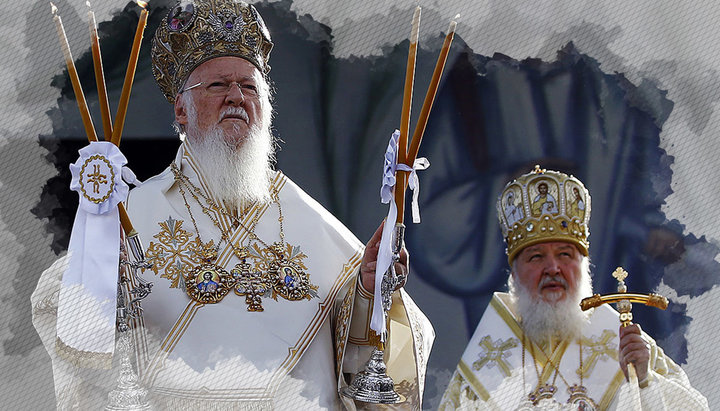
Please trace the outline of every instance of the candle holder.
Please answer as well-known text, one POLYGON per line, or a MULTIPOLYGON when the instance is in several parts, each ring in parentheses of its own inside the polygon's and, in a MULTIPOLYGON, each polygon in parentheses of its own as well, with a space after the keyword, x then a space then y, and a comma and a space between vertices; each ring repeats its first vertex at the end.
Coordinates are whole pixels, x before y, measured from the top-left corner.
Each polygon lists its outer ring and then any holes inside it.
MULTIPOLYGON (((370 358, 366 364, 364 370, 356 374, 349 385, 342 390, 343 395, 358 401, 377 404, 395 404, 404 402, 405 398, 396 392, 392 378, 387 375, 387 367, 384 361, 384 343, 380 341, 380 346, 374 348, 370 358)), ((400 258, 400 251, 404 243, 405 226, 401 223, 397 223, 394 227, 392 241, 392 262, 383 277, 381 285, 381 296, 384 313, 387 325, 388 313, 392 305, 392 295, 398 285, 405 280, 399 278, 395 270, 395 264, 400 258)), ((385 334, 386 338, 389 331, 389 324, 385 334)))
POLYGON ((151 293, 153 284, 141 278, 137 273, 138 268, 147 269, 153 266, 146 260, 144 250, 138 234, 135 232, 127 237, 127 243, 130 250, 133 255, 134 261, 125 261, 124 263, 130 267, 132 274, 132 278, 137 286, 130 290, 130 293, 133 297, 130 302, 130 306, 134 312, 133 316, 137 317, 141 315, 141 310, 140 301, 146 297, 151 293))
MULTIPOLYGON (((153 283, 143 280, 137 273, 138 268, 149 268, 153 265, 146 261, 143 249, 139 238, 136 233, 127 238, 128 245, 134 258, 132 262, 121 258, 120 264, 130 269, 131 279, 124 275, 127 271, 123 270, 118 282, 116 327, 119 335, 115 345, 120 358, 120 372, 115 389, 108 393, 108 403, 105 408, 106 411, 147 411, 152 409, 147 398, 148 390, 141 386, 132 365, 134 353, 130 333, 130 319, 141 317, 143 311, 139 302, 150 294, 153 283), (138 284, 131 289, 124 284, 138 284)), ((121 256, 127 255, 122 251, 121 256)))

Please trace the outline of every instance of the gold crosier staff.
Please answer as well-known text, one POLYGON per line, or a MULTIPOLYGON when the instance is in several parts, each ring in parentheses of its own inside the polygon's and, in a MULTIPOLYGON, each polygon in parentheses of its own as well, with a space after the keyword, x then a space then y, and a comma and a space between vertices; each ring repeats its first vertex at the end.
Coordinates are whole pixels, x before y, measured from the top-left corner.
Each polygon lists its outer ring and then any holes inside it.
MULTIPOLYGON (((632 324, 632 303, 640 303, 665 310, 668 305, 668 301, 666 297, 654 293, 646 294, 628 293, 624 280, 629 275, 622 267, 618 267, 611 275, 618 280, 618 293, 602 295, 598 294, 583 299, 580 304, 582 311, 594 308, 606 303, 617 303, 617 308, 620 314, 621 327, 626 327, 632 324)), ((640 409, 640 404, 639 383, 636 369, 633 363, 629 362, 627 366, 628 379, 634 388, 633 389, 635 405, 640 409)))

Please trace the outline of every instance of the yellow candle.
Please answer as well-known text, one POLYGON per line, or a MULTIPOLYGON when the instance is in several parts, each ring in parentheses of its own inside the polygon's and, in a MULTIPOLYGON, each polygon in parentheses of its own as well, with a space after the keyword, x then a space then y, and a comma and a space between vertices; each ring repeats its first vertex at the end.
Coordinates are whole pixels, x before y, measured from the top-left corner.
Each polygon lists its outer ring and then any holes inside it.
POLYGON ((55 23, 61 46, 65 59, 69 75, 80 113, 84 125, 85 131, 89 141, 97 141, 97 137, 87 105, 77 72, 74 63, 62 21, 59 15, 57 15, 57 8, 52 2, 51 4, 53 19, 55 23))
MULTIPOLYGON (((417 5, 413 17, 405 81, 403 97, 403 103, 401 115, 400 134, 398 144, 398 163, 405 163, 407 155, 407 146, 411 108, 413 88, 419 31, 421 8, 417 5)), ((398 171, 396 175, 395 200, 398 210, 397 223, 403 223, 404 217, 404 209, 405 189, 407 177, 407 172, 398 171)))
MULTIPOLYGON (((95 76, 98 93, 99 102, 103 127, 104 137, 106 141, 110 141, 112 137, 112 125, 109 106, 103 67, 101 57, 99 41, 94 11, 89 10, 88 13, 92 53, 95 76)), ((90 9, 90 2, 87 0, 86 4, 90 9)))
POLYGON ((407 158, 407 165, 412 166, 418 154, 419 148, 427 123, 430 111, 432 107, 437 90, 446 62, 451 44, 453 40, 457 22, 451 21, 450 25, 434 70, 430 84, 428 88, 417 124, 413 134, 407 158))
MULTIPOLYGON (((85 128, 87 136, 89 141, 98 141, 80 83, 62 22, 61 18, 57 14, 57 7, 52 3, 50 3, 61 45, 68 69, 68 71, 76 98, 78 106, 85 128)), ((123 204, 119 202, 118 207, 123 231, 128 235, 134 232, 134 228, 131 223, 123 204)))
POLYGON ((140 47, 142 42, 143 34, 147 21, 148 13, 145 7, 148 4, 140 0, 136 0, 138 5, 144 9, 141 12, 134 39, 132 48, 119 103, 114 122, 112 136, 112 143, 119 145, 121 137, 128 104, 137 64, 140 47))
POLYGON ((408 57, 406 69, 406 74, 404 88, 402 112, 401 113, 401 123, 399 143, 400 151, 400 159, 404 162, 406 155, 411 109, 417 50, 417 46, 419 34, 419 28, 421 8, 417 5, 413 17, 408 57))

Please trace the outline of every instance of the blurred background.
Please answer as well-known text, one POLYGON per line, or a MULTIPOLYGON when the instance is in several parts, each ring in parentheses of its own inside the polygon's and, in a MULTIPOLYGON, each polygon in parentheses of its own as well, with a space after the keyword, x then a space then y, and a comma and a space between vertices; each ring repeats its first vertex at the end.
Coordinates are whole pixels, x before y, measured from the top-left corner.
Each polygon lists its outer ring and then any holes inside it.
MULTIPOLYGON (((711 347, 720 330, 713 316, 720 306, 719 225, 715 223, 720 206, 718 156, 720 35, 713 25, 720 17, 720 5, 707 1, 684 7, 668 1, 606 2, 577 1, 415 1, 286 0, 254 2, 269 28, 275 45, 270 62, 275 91, 274 134, 282 140, 277 166, 341 220, 365 243, 388 211, 378 200, 383 156, 391 132, 399 126, 411 17, 416 4, 423 6, 412 118, 413 128, 448 25, 459 12, 457 32, 420 151, 432 164, 420 174, 422 224, 408 226, 406 239, 413 273, 406 289, 434 324, 437 334, 426 381, 425 408, 434 409, 493 291, 506 289, 507 265, 494 207, 504 183, 538 165, 575 175, 583 181, 592 195, 590 250, 596 292, 614 292, 617 282, 609 275, 619 264, 629 271, 629 290, 664 293, 672 301, 667 311, 637 307, 635 319, 687 373, 693 386, 709 398, 711 409, 720 409, 720 395, 713 389, 720 362, 711 347)), ((78 196, 69 190, 69 169, 86 140, 47 1, 31 1, 0 4, 0 261, 0 277, 7 286, 0 288, 0 394, 9 408, 48 409, 55 407, 49 358, 32 328, 29 298, 42 271, 66 251, 78 196)), ((172 130, 172 109, 156 86, 150 68, 150 39, 174 0, 150 0, 150 16, 140 56, 121 147, 141 181, 165 169, 180 143, 172 130)), ((139 13, 134 2, 96 0, 91 3, 97 19, 111 109, 116 109, 139 13)), ((91 56, 86 2, 80 0, 57 1, 96 128, 101 129, 91 56)))

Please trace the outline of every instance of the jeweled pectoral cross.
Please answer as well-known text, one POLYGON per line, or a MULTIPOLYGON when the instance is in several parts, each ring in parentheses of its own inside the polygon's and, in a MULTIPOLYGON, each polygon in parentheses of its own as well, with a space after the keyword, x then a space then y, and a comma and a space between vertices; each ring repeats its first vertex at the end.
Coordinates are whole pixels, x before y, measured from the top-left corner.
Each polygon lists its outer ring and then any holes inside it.
POLYGON ((251 266, 243 257, 240 262, 231 271, 232 276, 237 280, 235 287, 235 294, 246 297, 247 310, 253 312, 261 312, 265 310, 262 304, 262 296, 272 287, 272 283, 268 283, 267 276, 260 271, 250 271, 251 266))

